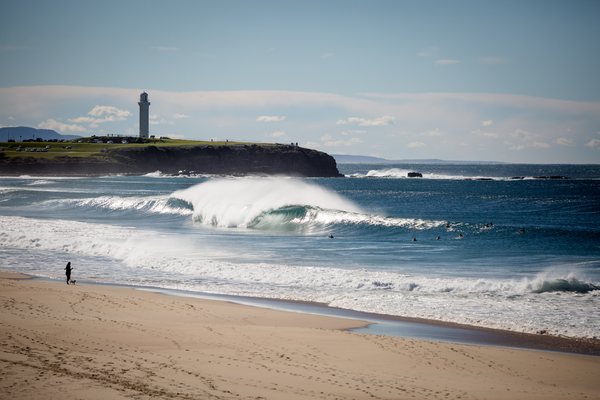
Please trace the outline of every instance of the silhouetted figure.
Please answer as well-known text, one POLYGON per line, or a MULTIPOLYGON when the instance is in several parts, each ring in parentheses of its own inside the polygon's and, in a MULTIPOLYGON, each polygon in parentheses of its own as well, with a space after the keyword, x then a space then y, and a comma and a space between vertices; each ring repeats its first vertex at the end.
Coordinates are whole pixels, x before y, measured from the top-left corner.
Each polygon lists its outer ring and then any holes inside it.
POLYGON ((335 237, 332 235, 331 235, 328 237, 332 239, 335 237))
POLYGON ((415 242, 417 241, 416 236, 415 239, 414 237, 412 241, 415 242))
POLYGON ((66 281, 68 285, 69 283, 69 282, 71 278, 71 273, 72 269, 71 264, 72 263, 68 262, 65 268, 66 274, 66 281))

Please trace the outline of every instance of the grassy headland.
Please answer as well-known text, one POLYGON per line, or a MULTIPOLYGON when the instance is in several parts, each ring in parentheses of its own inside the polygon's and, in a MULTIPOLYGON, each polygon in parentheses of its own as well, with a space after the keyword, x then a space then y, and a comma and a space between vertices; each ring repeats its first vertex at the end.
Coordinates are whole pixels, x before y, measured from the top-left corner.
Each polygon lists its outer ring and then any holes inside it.
POLYGON ((289 144, 281 144, 176 140, 172 139, 92 137, 60 142, 0 142, 0 171, 0 175, 32 175, 89 176, 112 174, 123 174, 138 175, 158 171, 168 174, 199 174, 244 175, 255 174, 315 177, 340 177, 334 158, 326 153, 289 144), (108 143, 111 139, 114 143, 108 143))
MULTIPOLYGON (((201 141, 170 139, 159 139, 128 137, 121 138, 107 137, 87 137, 71 141, 57 142, 42 141, 16 142, 0 142, 0 153, 4 153, 8 157, 19 157, 26 156, 30 157, 51 159, 60 156, 79 157, 102 156, 107 150, 119 148, 134 148, 154 146, 160 147, 187 146, 231 146, 252 145, 253 143, 222 141, 217 142, 209 141, 201 141), (47 151, 32 151, 32 149, 45 149, 48 145, 47 151), (89 142, 96 139, 102 141, 102 143, 97 143, 89 142), (124 140, 127 141, 127 145, 120 142, 124 140), (112 140, 115 143, 107 143, 112 140)), ((275 144, 261 143, 260 146, 276 146, 275 144)))

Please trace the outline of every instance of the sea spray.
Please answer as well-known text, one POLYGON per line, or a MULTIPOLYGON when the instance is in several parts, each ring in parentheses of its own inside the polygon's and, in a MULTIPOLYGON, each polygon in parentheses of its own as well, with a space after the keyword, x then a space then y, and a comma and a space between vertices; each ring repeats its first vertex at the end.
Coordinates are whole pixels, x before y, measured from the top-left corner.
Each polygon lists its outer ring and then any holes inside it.
POLYGON ((192 204, 194 208, 194 219, 203 223, 224 227, 248 227, 260 216, 268 212, 291 206, 306 206, 360 213, 361 209, 350 201, 345 199, 336 193, 319 186, 298 180, 282 179, 217 179, 204 182, 183 190, 176 191, 172 196, 186 201, 192 204))

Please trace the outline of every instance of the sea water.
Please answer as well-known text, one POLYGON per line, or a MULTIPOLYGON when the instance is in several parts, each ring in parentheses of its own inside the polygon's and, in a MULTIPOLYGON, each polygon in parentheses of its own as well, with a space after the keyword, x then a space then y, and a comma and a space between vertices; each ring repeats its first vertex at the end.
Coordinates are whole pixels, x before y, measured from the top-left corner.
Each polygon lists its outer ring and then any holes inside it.
POLYGON ((158 172, 143 176, 111 176, 92 178, 25 177, 0 177, 0 269, 64 280, 64 267, 69 260, 73 267, 73 278, 81 282, 95 282, 239 296, 319 302, 335 307, 383 314, 423 318, 525 332, 582 337, 600 337, 600 165, 571 165, 339 164, 345 178, 312 179, 252 177, 166 176, 158 172), (423 178, 406 178, 411 171, 423 173, 423 178), (565 176, 572 179, 539 179, 543 176, 565 176))

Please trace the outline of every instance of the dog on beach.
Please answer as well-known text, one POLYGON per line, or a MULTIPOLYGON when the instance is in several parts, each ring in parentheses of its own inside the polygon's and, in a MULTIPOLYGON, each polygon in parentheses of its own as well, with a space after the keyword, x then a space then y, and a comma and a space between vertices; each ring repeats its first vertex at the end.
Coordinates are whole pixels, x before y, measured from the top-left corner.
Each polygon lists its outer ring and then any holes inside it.
POLYGON ((76 280, 70 280, 70 284, 75 284, 76 282, 76 280))

